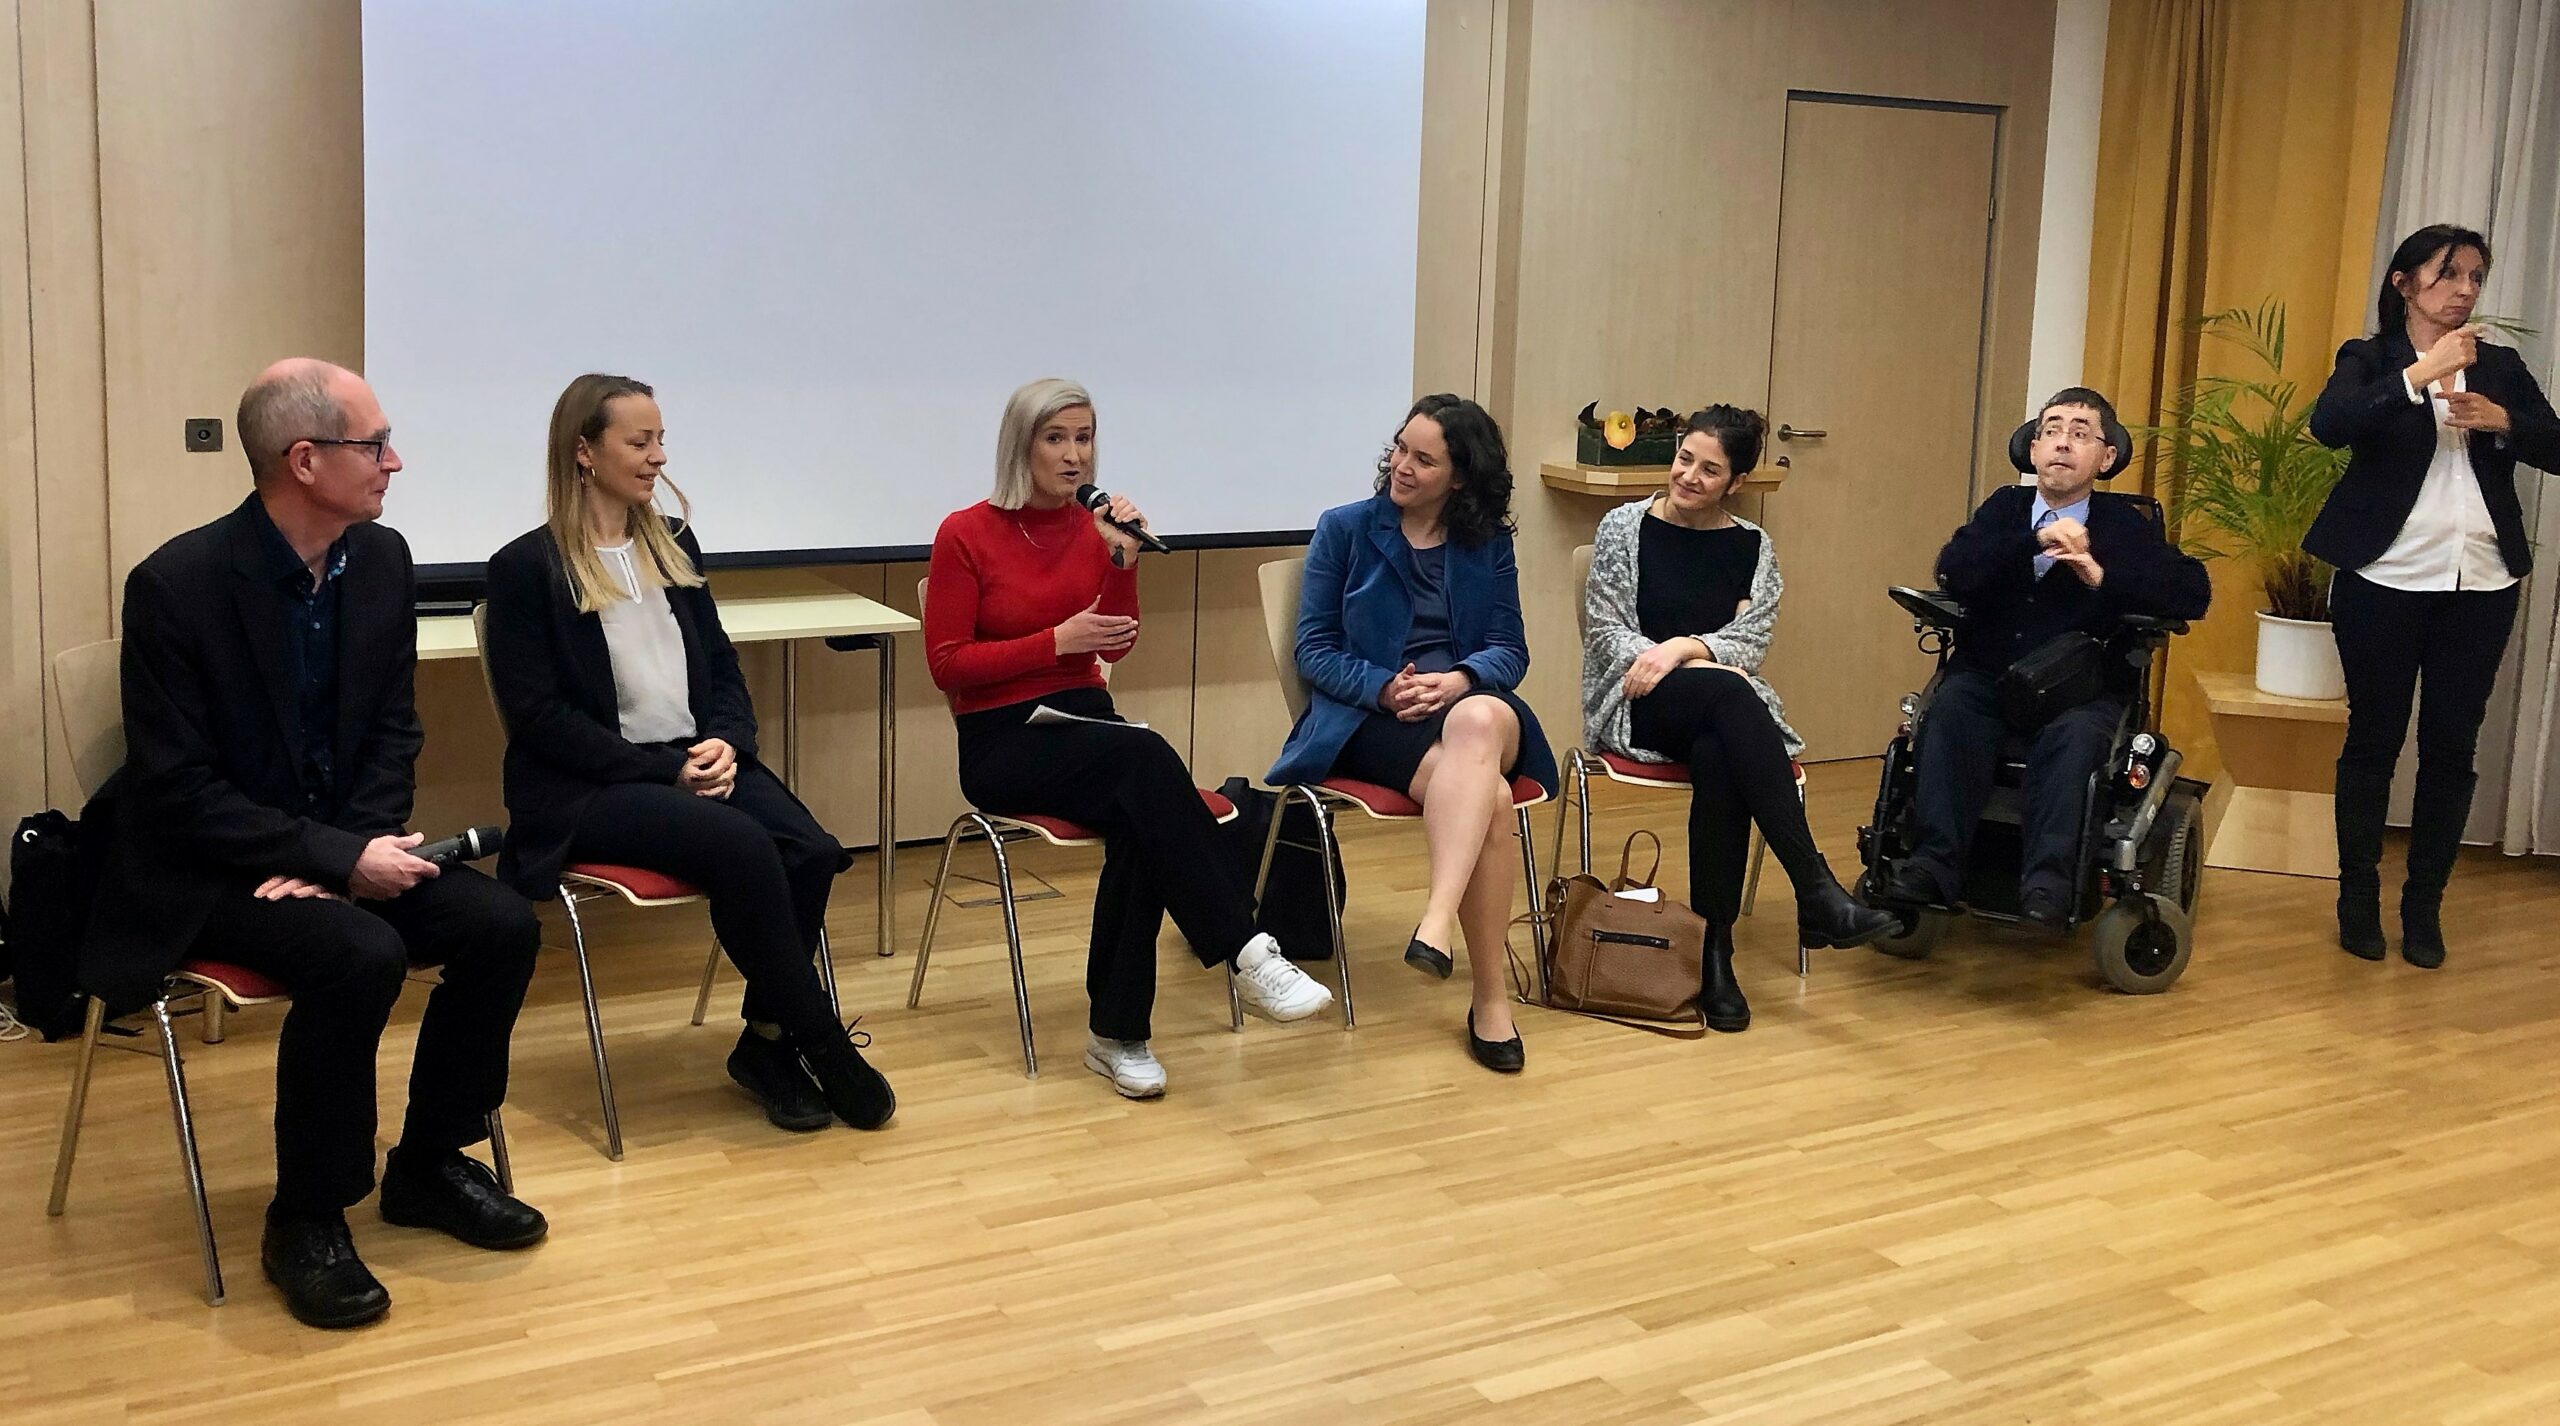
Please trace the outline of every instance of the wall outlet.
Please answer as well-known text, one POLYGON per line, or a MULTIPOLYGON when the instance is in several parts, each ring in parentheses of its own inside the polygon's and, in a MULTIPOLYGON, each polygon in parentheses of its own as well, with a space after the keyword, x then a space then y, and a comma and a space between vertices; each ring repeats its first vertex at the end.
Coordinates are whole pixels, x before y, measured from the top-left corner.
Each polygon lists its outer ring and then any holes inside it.
POLYGON ((220 452, 223 448, 223 424, 220 418, 188 418, 184 424, 184 445, 187 452, 220 452))

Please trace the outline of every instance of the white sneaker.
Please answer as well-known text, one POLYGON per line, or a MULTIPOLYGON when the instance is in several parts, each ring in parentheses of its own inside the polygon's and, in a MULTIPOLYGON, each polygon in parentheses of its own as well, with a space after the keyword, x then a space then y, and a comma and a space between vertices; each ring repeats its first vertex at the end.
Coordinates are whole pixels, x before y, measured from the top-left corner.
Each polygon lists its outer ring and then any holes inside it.
POLYGON ((1245 1009, 1276 1022, 1293 1022, 1317 1015, 1332 1005, 1333 993, 1287 960, 1270 934, 1257 934, 1244 946, 1235 959, 1233 981, 1245 1009))
POLYGON ((1162 1096, 1167 1088, 1167 1074, 1153 1055, 1146 1041, 1123 1041, 1092 1035, 1084 1058, 1087 1068, 1110 1080, 1117 1093, 1132 1099, 1149 1099, 1162 1096))

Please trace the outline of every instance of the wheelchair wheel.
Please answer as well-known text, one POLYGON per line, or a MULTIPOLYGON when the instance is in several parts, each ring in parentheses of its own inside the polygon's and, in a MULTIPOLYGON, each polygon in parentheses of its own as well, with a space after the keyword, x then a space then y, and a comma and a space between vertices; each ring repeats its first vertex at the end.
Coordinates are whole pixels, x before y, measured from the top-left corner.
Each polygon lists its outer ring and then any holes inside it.
POLYGON ((2111 905, 2094 921, 2093 953, 2100 975, 2116 990, 2129 994, 2157 994, 2169 988, 2185 970, 2192 948, 2192 924, 2184 905, 2170 895, 2130 896, 2111 905))
POLYGON ((1921 910, 1908 913, 1913 917, 1910 931, 1884 937, 1870 943, 1873 949, 1887 955, 1908 960, 1921 960, 1929 956, 1953 917, 1947 912, 1921 910))

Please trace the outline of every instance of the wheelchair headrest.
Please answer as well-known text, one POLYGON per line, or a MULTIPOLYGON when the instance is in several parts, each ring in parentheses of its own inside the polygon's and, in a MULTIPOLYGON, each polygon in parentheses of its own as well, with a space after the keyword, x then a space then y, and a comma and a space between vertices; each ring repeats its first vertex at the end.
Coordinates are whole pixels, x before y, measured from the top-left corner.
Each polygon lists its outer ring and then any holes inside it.
MULTIPOLYGON (((2096 479, 2107 480, 2121 473, 2130 463, 2134 453, 2130 435, 2119 422, 2109 418, 2105 423, 2104 437, 2115 452, 2113 461, 2098 472, 2096 479)), ((2024 422, 2014 430, 2008 444, 2008 452, 2014 468, 2022 474, 2034 473, 2032 449, 2040 417, 2024 422)))

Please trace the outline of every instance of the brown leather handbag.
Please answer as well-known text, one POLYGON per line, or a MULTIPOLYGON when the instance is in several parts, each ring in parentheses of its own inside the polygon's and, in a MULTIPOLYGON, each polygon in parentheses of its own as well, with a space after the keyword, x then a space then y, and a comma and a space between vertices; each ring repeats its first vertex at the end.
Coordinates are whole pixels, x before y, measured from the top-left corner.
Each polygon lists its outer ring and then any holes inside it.
POLYGON ((1708 925, 1696 912, 1660 893, 1653 883, 1661 868, 1662 844, 1654 833, 1641 829, 1627 837, 1617 876, 1605 884, 1589 873, 1552 879, 1547 892, 1548 935, 1542 981, 1548 1007, 1685 1037, 1705 1034, 1699 1003, 1708 925), (1627 874, 1637 838, 1653 841, 1654 863, 1641 881, 1627 874), (1617 892, 1655 889, 1649 900, 1630 899, 1617 892))

